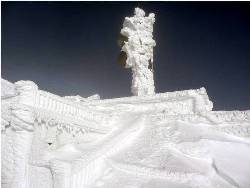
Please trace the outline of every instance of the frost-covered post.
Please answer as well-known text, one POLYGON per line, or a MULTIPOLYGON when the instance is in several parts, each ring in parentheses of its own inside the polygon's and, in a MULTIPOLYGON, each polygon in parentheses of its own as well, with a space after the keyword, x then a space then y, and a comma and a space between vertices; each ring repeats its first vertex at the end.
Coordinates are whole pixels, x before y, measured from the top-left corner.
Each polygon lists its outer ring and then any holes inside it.
POLYGON ((12 113, 11 122, 11 126, 14 131, 13 146, 14 151, 13 155, 14 159, 14 165, 13 180, 11 188, 24 188, 29 187, 29 157, 31 152, 31 148, 33 137, 35 118, 35 114, 32 107, 35 103, 38 88, 36 84, 30 81, 20 81, 15 83, 16 89, 18 95, 17 103, 11 107, 11 115, 12 113))
POLYGON ((126 58, 125 68, 132 68, 132 83, 131 90, 133 94, 137 96, 148 95, 154 94, 155 92, 153 73, 153 48, 156 44, 153 38, 153 25, 155 21, 155 15, 152 13, 149 14, 149 16, 145 16, 145 12, 139 8, 135 8, 135 15, 132 17, 126 17, 124 22, 123 27, 120 33, 122 38, 120 44, 122 47, 121 51, 126 58))

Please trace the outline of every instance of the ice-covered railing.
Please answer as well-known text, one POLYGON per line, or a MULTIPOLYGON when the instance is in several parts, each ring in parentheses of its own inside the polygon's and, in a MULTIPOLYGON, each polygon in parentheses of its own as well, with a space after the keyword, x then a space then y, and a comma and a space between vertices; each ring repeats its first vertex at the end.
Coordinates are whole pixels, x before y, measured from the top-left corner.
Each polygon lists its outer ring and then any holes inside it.
POLYGON ((156 113, 163 112, 167 114, 177 114, 196 113, 210 111, 212 110, 212 103, 209 99, 206 92, 205 88, 194 90, 189 90, 173 92, 169 92, 146 96, 139 96, 110 99, 93 101, 79 102, 74 102, 61 97, 39 89, 33 82, 27 81, 20 81, 15 84, 18 91, 21 92, 20 96, 22 103, 32 106, 39 109, 44 109, 48 111, 56 113, 60 115, 79 119, 86 120, 100 124, 100 122, 107 125, 112 117, 118 114, 125 113, 128 111, 151 113, 149 112, 156 113))
POLYGON ((35 103, 35 107, 40 108, 42 108, 51 111, 64 115, 76 117, 82 119, 94 121, 94 122, 105 121, 105 117, 101 114, 97 112, 90 111, 79 104, 74 102, 72 102, 56 95, 47 92, 42 90, 38 90, 35 103))
POLYGON ((164 113, 165 115, 184 114, 190 114, 211 111, 213 106, 207 95, 205 88, 194 90, 190 90, 171 92, 162 93, 146 96, 138 96, 118 98, 101 100, 80 102, 75 102, 39 89, 36 84, 30 81, 19 81, 14 84, 19 98, 19 102, 35 108, 44 115, 48 112, 47 115, 55 116, 56 113, 57 118, 72 120, 71 119, 81 122, 92 122, 89 124, 95 124, 102 128, 103 125, 107 126, 115 116, 131 111, 151 114, 164 113))
POLYGON ((107 125, 107 124, 112 116, 108 114, 103 114, 97 111, 91 110, 84 106, 82 106, 76 102, 73 102, 64 98, 39 89, 35 83, 30 81, 17 81, 15 85, 18 96, 18 102, 20 103, 34 108, 35 112, 39 115, 43 117, 49 117, 46 119, 53 119, 62 120, 63 122, 67 122, 71 125, 73 125, 72 122, 77 122, 74 124, 85 126, 91 128, 98 129, 105 129, 103 125, 107 125))
POLYGON ((89 108, 112 112, 116 111, 120 112, 121 111, 131 111, 143 113, 156 114, 163 113, 167 115, 190 114, 197 113, 201 113, 211 111, 213 107, 213 103, 209 99, 205 88, 199 88, 201 89, 191 90, 177 91, 173 92, 159 93, 154 95, 126 97, 120 98, 92 101, 81 104, 89 108))

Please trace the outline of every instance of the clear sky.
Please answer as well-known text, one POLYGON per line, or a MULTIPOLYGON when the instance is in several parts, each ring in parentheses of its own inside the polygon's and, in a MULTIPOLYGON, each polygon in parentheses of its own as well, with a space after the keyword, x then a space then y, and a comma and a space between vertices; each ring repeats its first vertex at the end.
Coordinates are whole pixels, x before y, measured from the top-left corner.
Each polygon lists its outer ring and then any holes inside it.
POLYGON ((147 13, 152 12, 156 14, 156 20, 154 30, 154 35, 157 45, 154 50, 154 67, 156 92, 164 92, 205 87, 211 100, 213 101, 215 110, 243 110, 250 109, 250 2, 138 2, 23 2, 2 2, 1 12, 2 26, 2 77, 13 82, 20 80, 31 80, 38 84, 39 88, 60 95, 80 95, 85 97, 98 93, 103 98, 130 96, 131 74, 130 70, 124 69, 116 62, 120 50, 117 44, 117 39, 125 16, 132 16, 135 6, 143 8, 147 13))

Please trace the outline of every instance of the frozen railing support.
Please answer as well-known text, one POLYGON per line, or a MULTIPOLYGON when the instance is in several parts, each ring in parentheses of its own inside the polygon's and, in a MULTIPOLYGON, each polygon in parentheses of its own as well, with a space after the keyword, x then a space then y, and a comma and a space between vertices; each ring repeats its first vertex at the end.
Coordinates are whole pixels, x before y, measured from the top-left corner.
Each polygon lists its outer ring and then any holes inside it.
MULTIPOLYGON (((125 68, 132 68, 132 82, 131 91, 134 95, 138 96, 147 95, 151 95, 155 93, 155 90, 153 74, 153 48, 156 44, 153 38, 153 25, 155 21, 155 15, 152 13, 149 14, 149 16, 145 16, 145 12, 139 8, 135 8, 134 17, 126 17, 121 32, 120 31, 121 37, 120 46, 122 47, 121 51, 121 55, 126 57, 125 68), (126 54, 125 56, 124 51, 126 54)), ((125 58, 122 59, 125 60, 125 58)))
POLYGON ((10 188, 24 188, 28 187, 29 181, 29 158, 31 151, 31 147, 33 138, 34 128, 35 116, 33 111, 30 107, 35 105, 35 102, 38 89, 37 85, 33 82, 29 81, 19 81, 15 83, 15 87, 17 95, 17 103, 11 107, 11 125, 14 132, 13 141, 13 159, 14 163, 13 176, 13 182, 10 188))
POLYGON ((36 99, 38 91, 38 87, 34 82, 30 81, 19 81, 15 83, 16 89, 18 96, 18 103, 19 103, 30 106, 35 106, 36 104, 36 99))

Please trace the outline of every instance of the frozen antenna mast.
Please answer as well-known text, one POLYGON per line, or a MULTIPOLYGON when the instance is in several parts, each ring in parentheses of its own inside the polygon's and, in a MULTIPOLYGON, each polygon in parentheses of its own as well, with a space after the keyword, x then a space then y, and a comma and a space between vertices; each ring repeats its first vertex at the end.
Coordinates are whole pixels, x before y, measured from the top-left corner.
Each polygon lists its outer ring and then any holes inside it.
POLYGON ((132 17, 126 17, 121 30, 120 34, 119 44, 121 47, 121 52, 119 61, 122 62, 125 68, 132 68, 132 83, 131 90, 134 95, 138 96, 147 95, 151 95, 155 93, 154 81, 153 74, 153 48, 156 44, 153 38, 152 31, 153 33, 153 25, 155 21, 155 15, 152 13, 149 14, 149 16, 145 16, 145 12, 139 8, 135 8, 135 15, 132 17))

